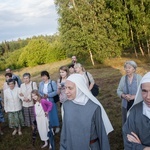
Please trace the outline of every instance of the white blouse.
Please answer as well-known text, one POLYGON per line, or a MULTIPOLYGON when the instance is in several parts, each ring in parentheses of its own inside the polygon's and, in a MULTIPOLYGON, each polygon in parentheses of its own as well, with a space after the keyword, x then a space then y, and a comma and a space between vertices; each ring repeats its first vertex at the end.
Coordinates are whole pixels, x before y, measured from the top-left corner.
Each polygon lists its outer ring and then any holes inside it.
POLYGON ((14 112, 18 111, 22 109, 22 101, 20 99, 20 94, 19 96, 20 92, 20 88, 16 87, 12 90, 9 88, 4 91, 4 110, 7 112, 14 112))

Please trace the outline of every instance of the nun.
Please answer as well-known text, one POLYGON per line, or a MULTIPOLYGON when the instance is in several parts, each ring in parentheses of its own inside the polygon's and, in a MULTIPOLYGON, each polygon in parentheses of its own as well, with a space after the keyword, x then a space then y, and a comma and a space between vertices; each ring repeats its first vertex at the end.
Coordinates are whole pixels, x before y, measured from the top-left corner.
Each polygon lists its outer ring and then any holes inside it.
POLYGON ((60 144, 60 150, 110 150, 110 147, 108 137, 108 133, 109 133, 114 130, 103 107, 99 101, 94 97, 87 87, 85 79, 79 74, 72 74, 67 78, 65 86, 66 90, 67 99, 68 100, 63 103, 63 122, 61 135, 60 144))
POLYGON ((134 103, 130 110, 128 112, 128 117, 126 122, 123 127, 123 131, 124 145, 125 150, 150 150, 150 72, 148 72, 148 73, 144 75, 141 81, 136 94, 134 103))

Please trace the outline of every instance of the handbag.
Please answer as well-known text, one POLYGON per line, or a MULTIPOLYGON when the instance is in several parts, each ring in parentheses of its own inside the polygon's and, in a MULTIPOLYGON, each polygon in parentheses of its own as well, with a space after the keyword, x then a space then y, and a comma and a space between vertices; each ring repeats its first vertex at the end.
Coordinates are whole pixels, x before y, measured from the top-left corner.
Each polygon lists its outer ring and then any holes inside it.
MULTIPOLYGON (((93 96, 97 96, 99 93, 99 86, 98 85, 94 83, 93 88, 91 90, 91 94, 92 92, 93 96)), ((88 79, 89 85, 91 84, 89 77, 86 71, 86 75, 88 79)))
MULTIPOLYGON (((58 94, 53 97, 55 103, 57 103, 59 100, 59 95, 58 94)), ((50 84, 51 84, 52 91, 54 91, 52 84, 52 80, 50 84)))
MULTIPOLYGON (((127 101, 127 111, 130 109, 134 102, 134 98, 133 100, 127 101)), ((127 77, 126 75, 125 80, 126 86, 127 94, 129 94, 129 91, 127 81, 127 77)))

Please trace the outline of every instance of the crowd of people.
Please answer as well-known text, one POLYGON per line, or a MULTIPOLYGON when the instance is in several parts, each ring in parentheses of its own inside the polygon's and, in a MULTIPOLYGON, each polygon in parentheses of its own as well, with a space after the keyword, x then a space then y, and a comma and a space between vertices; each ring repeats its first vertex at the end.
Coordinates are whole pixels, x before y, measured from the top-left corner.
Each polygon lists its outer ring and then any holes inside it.
MULTIPOLYGON (((12 70, 8 68, 5 75, 6 81, 3 86, 4 100, 0 99, 0 102, 4 101, 4 110, 8 115, 9 127, 14 129, 11 135, 15 136, 18 132, 18 135, 22 135, 22 126, 30 127, 34 133, 37 128, 41 140, 45 143, 40 147, 45 149, 49 144, 49 149, 54 150, 55 146, 53 136, 61 131, 60 142, 60 150, 107 150, 111 149, 108 138, 108 134, 113 131, 113 128, 105 110, 98 99, 92 94, 91 90, 95 83, 92 75, 83 68, 82 64, 78 63, 76 56, 72 56, 72 63, 68 66, 61 66, 59 69, 59 77, 56 82, 50 78, 49 72, 45 71, 41 71, 41 81, 38 85, 36 82, 31 81, 31 77, 30 73, 24 73, 22 77, 23 78, 22 83, 18 75, 13 74, 12 70), (59 98, 62 121, 62 128, 60 125, 57 105, 55 99, 58 94, 59 98)), ((124 146, 124 150, 150 150, 150 77, 150 72, 143 76, 136 74, 137 64, 133 61, 125 61, 124 67, 126 74, 121 79, 118 86, 117 91, 118 96, 122 99, 122 123, 124 146)), ((4 116, 2 110, 2 105, 0 105, 0 123, 4 122, 4 116)), ((0 134, 3 135, 1 128, 1 124, 0 125, 0 134)))

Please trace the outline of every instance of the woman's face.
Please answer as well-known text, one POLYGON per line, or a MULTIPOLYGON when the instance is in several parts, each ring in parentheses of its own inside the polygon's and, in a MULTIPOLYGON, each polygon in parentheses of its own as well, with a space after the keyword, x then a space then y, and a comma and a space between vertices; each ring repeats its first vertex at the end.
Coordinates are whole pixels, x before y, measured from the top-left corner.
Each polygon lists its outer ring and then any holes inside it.
POLYGON ((7 81, 12 78, 8 76, 5 76, 6 81, 7 81))
POLYGON ((79 73, 83 70, 81 69, 83 68, 75 66, 74 69, 75 67, 75 72, 78 73, 79 73))
POLYGON ((67 99, 70 100, 74 100, 76 97, 76 87, 75 83, 71 82, 72 81, 67 80, 65 84, 65 92, 67 96, 67 99))
POLYGON ((135 73, 135 71, 136 71, 134 67, 128 64, 127 64, 124 69, 125 69, 127 75, 133 75, 131 74, 135 73))
POLYGON ((41 80, 45 82, 49 80, 47 76, 45 75, 41 77, 43 79, 41 80))
POLYGON ((14 89, 15 85, 13 82, 9 82, 9 84, 8 85, 10 89, 14 89))
POLYGON ((75 73, 75 69, 72 67, 69 68, 69 73, 71 74, 75 73))
POLYGON ((32 99, 36 100, 37 101, 38 100, 38 96, 36 94, 32 93, 31 95, 32 99))
POLYGON ((23 76, 23 81, 26 85, 27 84, 31 81, 30 80, 29 76, 25 76, 24 78, 23 76))
POLYGON ((67 72, 63 70, 60 70, 60 75, 62 78, 66 78, 67 76, 67 72))

